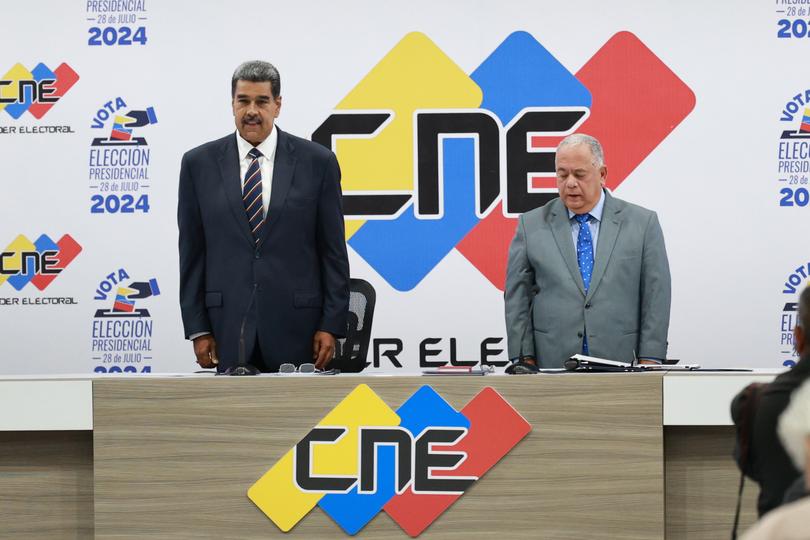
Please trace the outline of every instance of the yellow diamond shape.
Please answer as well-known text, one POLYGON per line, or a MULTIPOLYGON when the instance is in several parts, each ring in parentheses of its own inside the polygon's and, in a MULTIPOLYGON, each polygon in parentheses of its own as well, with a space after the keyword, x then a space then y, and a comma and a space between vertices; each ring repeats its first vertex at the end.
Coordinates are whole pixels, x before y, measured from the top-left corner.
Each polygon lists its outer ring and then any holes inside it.
MULTIPOLYGON (((11 252, 11 255, 2 259, 3 267, 4 271, 20 271, 22 268, 22 261, 21 252, 31 252, 36 251, 36 247, 25 235, 19 234, 2 252, 11 252)), ((11 276, 7 274, 0 274, 0 286, 11 276)))
MULTIPOLYGON (((342 187, 347 194, 354 190, 370 191, 387 190, 412 190, 414 174, 413 137, 413 112, 419 109, 443 109, 476 108, 481 105, 483 93, 479 86, 432 41, 422 33, 414 32, 405 36, 350 92, 337 106, 337 110, 366 110, 381 109, 394 111, 393 120, 373 139, 339 139, 335 145, 343 176, 342 187)), ((346 238, 350 238, 365 221, 349 219, 346 223, 346 238)))
MULTIPOLYGON (((13 99, 16 101, 19 97, 19 80, 29 80, 34 79, 33 74, 21 64, 17 63, 5 74, 0 79, 4 81, 11 81, 11 84, 0 86, 0 97, 7 99, 13 99)), ((9 103, 0 103, 0 110, 3 110, 9 103)))
MULTIPOLYGON (((313 446, 312 472, 316 475, 357 476, 358 427, 363 426, 397 426, 401 422, 399 417, 368 385, 360 384, 318 423, 316 427, 337 426, 348 428, 348 432, 336 444, 319 444, 313 446)), ((289 451, 248 490, 248 497, 284 532, 290 531, 317 504, 324 494, 301 491, 294 482, 294 448, 289 451)))

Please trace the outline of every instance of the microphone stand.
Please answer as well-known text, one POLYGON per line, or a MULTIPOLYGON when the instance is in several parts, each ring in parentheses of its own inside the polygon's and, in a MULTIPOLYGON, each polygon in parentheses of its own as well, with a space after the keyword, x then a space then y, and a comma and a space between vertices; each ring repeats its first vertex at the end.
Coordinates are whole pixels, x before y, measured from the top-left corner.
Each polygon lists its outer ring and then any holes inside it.
POLYGON ((255 367, 247 363, 245 351, 245 329, 248 316, 255 299, 258 284, 254 284, 249 303, 241 323, 239 342, 238 361, 237 365, 226 370, 222 375, 235 376, 248 376, 257 375, 261 372, 255 367))

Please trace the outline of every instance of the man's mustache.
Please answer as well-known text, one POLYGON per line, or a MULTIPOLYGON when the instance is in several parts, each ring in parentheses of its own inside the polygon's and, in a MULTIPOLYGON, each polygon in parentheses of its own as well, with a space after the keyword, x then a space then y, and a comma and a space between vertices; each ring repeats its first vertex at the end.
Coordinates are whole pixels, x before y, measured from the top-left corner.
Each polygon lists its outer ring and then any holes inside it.
POLYGON ((262 122, 261 117, 257 116, 247 116, 243 119, 242 123, 245 124, 261 124, 262 122))

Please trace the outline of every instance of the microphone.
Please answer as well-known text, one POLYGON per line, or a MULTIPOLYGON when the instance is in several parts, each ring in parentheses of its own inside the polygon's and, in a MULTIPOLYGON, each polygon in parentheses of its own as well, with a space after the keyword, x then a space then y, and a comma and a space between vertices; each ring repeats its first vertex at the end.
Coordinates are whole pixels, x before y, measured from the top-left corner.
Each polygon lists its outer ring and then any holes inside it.
POLYGON ((248 364, 246 359, 245 350, 245 329, 248 316, 254 302, 258 285, 254 284, 251 294, 248 306, 241 323, 239 342, 238 361, 236 366, 228 368, 223 374, 230 376, 245 376, 258 375, 260 372, 256 367, 248 364))

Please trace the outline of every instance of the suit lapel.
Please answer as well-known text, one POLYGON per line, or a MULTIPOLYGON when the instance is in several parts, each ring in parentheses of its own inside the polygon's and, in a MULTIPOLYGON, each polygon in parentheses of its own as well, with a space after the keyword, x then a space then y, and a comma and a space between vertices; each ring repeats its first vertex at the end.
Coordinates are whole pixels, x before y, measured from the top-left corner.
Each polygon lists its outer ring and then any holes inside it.
POLYGON ((242 198, 239 159, 238 150, 236 142, 236 134, 226 138, 226 142, 222 147, 219 157, 219 162, 220 176, 229 206, 237 223, 238 227, 252 247, 254 246, 254 241, 247 218, 242 198))
POLYGON ((617 208, 617 204, 613 197, 606 193, 602 222, 600 223, 596 255, 595 253, 594 268, 588 293, 586 300, 592 298, 604 275, 618 236, 621 225, 620 213, 622 208, 617 208))
POLYGON ((581 293, 585 296, 584 285, 578 265, 572 239, 571 226, 567 211, 560 198, 555 201, 555 207, 551 213, 551 227, 556 244, 566 265, 581 293))
POLYGON ((274 162, 271 195, 268 211, 260 243, 263 243, 282 210, 291 185, 293 180, 296 161, 295 151, 288 135, 276 127, 278 131, 278 140, 274 162))

